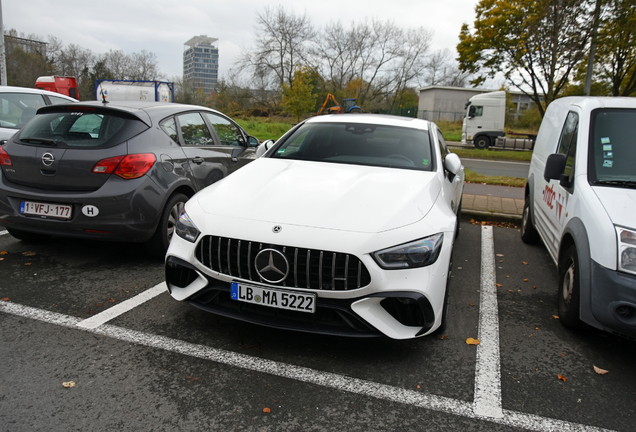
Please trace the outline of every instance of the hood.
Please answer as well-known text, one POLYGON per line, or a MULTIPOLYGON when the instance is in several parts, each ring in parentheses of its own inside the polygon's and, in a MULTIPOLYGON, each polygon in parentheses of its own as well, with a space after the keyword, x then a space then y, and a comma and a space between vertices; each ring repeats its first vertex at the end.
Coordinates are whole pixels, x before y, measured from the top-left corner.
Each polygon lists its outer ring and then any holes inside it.
POLYGON ((634 189, 596 186, 592 188, 614 224, 629 228, 636 228, 634 221, 634 216, 636 213, 636 190, 634 189))
POLYGON ((347 231, 374 233, 393 229, 412 224, 422 219, 429 211, 440 192, 440 181, 433 172, 339 164, 261 158, 247 165, 223 180, 207 188, 194 197, 206 214, 277 223, 347 231))

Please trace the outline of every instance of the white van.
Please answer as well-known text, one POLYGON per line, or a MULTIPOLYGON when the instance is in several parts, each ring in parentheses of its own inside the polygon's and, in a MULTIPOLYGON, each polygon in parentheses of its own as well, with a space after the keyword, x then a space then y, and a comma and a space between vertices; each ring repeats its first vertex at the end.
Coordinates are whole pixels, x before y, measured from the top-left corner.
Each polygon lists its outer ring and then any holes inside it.
POLYGON ((541 239, 557 265, 559 274, 558 299, 560 321, 568 328, 582 327, 582 323, 636 340, 636 98, 566 97, 550 103, 543 119, 536 142, 527 182, 521 234, 524 242, 534 243, 541 239))

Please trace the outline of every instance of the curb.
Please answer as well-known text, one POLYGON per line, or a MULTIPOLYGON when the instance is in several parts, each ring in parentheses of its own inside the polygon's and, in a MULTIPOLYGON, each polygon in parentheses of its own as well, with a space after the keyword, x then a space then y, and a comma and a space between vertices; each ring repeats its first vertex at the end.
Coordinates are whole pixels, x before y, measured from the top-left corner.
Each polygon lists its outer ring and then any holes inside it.
POLYGON ((516 223, 520 223, 522 219, 521 215, 501 213, 484 211, 480 211, 467 209, 462 209, 462 220, 469 221, 472 219, 482 221, 505 222, 516 223))

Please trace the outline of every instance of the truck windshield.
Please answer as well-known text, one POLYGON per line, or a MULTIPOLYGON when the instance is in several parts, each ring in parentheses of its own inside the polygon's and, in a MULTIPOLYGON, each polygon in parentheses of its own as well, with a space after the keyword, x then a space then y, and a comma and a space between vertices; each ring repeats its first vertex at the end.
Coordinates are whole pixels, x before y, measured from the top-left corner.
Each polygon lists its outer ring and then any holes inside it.
POLYGON ((591 122, 592 128, 590 137, 588 175, 589 182, 594 185, 603 185, 633 188, 636 184, 636 142, 634 138, 636 131, 636 109, 601 109, 593 111, 591 122))

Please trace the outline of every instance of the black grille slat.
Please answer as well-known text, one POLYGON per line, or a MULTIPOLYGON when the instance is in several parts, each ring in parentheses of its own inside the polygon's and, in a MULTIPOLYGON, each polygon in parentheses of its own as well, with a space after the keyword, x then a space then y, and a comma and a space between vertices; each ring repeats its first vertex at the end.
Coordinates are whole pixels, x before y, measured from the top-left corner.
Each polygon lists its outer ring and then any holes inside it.
POLYGON ((263 249, 276 249, 283 253, 286 257, 290 267, 287 278, 276 285, 316 290, 330 290, 341 291, 362 288, 370 283, 370 275, 367 269, 356 256, 344 253, 300 248, 294 246, 269 244, 261 244, 242 239, 234 239, 212 236, 204 236, 196 249, 196 259, 205 266, 216 272, 230 276, 256 282, 262 282, 255 268, 254 260, 259 251, 263 249))

